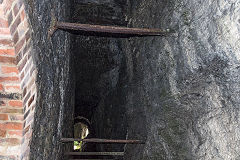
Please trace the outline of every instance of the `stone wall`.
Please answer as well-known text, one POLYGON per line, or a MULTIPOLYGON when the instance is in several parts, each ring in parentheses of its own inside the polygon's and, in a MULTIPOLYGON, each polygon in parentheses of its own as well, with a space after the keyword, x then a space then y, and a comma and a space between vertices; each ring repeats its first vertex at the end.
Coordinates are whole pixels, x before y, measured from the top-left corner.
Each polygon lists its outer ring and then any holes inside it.
POLYGON ((128 117, 128 134, 129 138, 146 139, 146 145, 133 146, 127 145, 125 160, 132 160, 187 159, 202 159, 206 160, 215 159, 239 159, 239 134, 240 112, 239 107, 240 101, 239 97, 240 81, 240 43, 239 12, 240 4, 238 0, 226 1, 222 0, 216 1, 204 0, 196 1, 188 0, 180 1, 172 0, 168 1, 164 0, 133 0, 128 4, 129 8, 127 16, 129 20, 129 26, 136 27, 143 27, 167 29, 173 29, 176 33, 163 37, 150 37, 132 38, 126 42, 127 72, 129 76, 129 86, 127 111, 128 117))
POLYGON ((32 41, 34 54, 33 57, 35 61, 38 72, 36 80, 37 88, 37 97, 35 110, 34 123, 32 139, 30 147, 30 159, 35 160, 41 160, 58 159, 63 159, 63 146, 60 142, 60 138, 65 137, 73 137, 73 123, 74 101, 74 77, 72 66, 72 55, 70 41, 71 43, 70 34, 67 32, 58 30, 50 39, 48 36, 48 32, 52 18, 52 12, 59 21, 70 21, 71 15, 71 8, 72 2, 68 0, 40 0, 42 1, 25 0, 26 11, 29 17, 29 22, 32 29, 32 41))
MULTIPOLYGON (((80 85, 87 89, 79 92, 88 94, 92 90, 101 95, 100 101, 92 111, 94 116, 92 121, 96 130, 96 136, 107 138, 112 137, 116 138, 137 139, 143 140, 147 143, 140 145, 127 145, 123 148, 125 152, 124 159, 129 160, 189 159, 239 159, 239 127, 240 119, 239 115, 240 63, 239 11, 240 5, 237 0, 229 1, 210 1, 206 0, 194 1, 190 0, 180 1, 172 0, 168 1, 164 0, 131 0, 125 3, 126 8, 122 17, 127 21, 129 27, 170 29, 175 32, 167 36, 135 37, 121 39, 119 45, 110 42, 119 40, 109 38, 89 37, 78 37, 77 42, 86 43, 83 47, 79 46, 82 50, 77 50, 80 55, 79 61, 83 67, 83 71, 79 70, 80 75, 84 76, 81 82, 86 78, 86 82, 93 82, 80 85), (92 71, 87 69, 93 67, 92 71), (110 60, 112 65, 108 65, 110 60)), ((104 23, 112 25, 125 25, 109 20, 114 13, 105 8, 98 12, 99 18, 91 9, 101 4, 100 8, 110 1, 96 1, 96 4, 89 5, 88 12, 78 15, 81 21, 87 22, 104 23)), ((117 6, 117 1, 112 1, 108 6, 117 6)), ((101 150, 113 149, 105 146, 101 150)), ((83 112, 90 108, 84 107, 83 112)))

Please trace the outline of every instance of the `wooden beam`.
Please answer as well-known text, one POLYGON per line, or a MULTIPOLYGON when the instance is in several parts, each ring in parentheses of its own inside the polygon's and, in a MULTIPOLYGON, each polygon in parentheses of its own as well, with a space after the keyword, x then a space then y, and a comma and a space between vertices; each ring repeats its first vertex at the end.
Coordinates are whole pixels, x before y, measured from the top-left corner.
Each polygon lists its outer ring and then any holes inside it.
POLYGON ((124 152, 66 152, 65 155, 72 156, 124 156, 124 152))
POLYGON ((63 138, 62 137, 61 142, 65 143, 63 142, 68 142, 79 141, 91 143, 110 143, 125 144, 143 144, 146 143, 140 140, 121 140, 105 139, 99 139, 95 138, 87 139, 69 138, 63 138))

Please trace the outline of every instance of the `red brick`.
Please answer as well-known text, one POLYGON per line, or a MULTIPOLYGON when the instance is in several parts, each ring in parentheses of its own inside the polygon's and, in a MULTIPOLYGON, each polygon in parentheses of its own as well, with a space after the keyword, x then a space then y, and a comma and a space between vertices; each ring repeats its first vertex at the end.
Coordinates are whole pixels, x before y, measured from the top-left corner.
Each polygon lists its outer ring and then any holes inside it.
POLYGON ((15 32, 14 36, 13 37, 13 42, 16 44, 18 42, 19 38, 18 32, 15 32))
POLYGON ((20 9, 23 5, 23 0, 18 0, 18 8, 20 9))
POLYGON ((0 114, 0 120, 8 120, 8 115, 6 114, 0 114))
POLYGON ((35 108, 35 105, 32 106, 32 112, 35 108))
POLYGON ((12 6, 12 3, 15 1, 13 0, 5 0, 5 5, 8 6, 12 6))
POLYGON ((0 35, 10 35, 11 34, 9 28, 0 28, 0 35))
POLYGON ((27 89, 31 89, 31 88, 35 81, 35 78, 33 76, 27 87, 29 88, 27 89))
MULTIPOLYGON (((30 80, 30 76, 28 72, 27 76, 26 74, 24 78, 21 82, 22 82, 21 87, 22 88, 23 88, 28 85, 30 80)), ((29 90, 30 90, 30 89, 29 88, 29 90)))
POLYGON ((9 101, 8 105, 9 103, 9 106, 18 107, 22 107, 22 101, 18 100, 13 100, 9 101))
POLYGON ((0 84, 0 91, 3 91, 4 89, 2 84, 0 84))
POLYGON ((12 35, 15 31, 16 31, 18 26, 21 22, 20 16, 18 16, 14 21, 10 28, 10 31, 12 35))
POLYGON ((7 159, 16 160, 17 158, 17 156, 12 155, 8 156, 10 155, 6 155, 2 156, 3 159, 7 159))
POLYGON ((28 124, 32 124, 31 123, 34 119, 34 112, 31 112, 26 119, 26 123, 28 124))
POLYGON ((30 111, 29 109, 26 113, 25 111, 24 118, 25 120, 28 116, 30 112, 30 111))
MULTIPOLYGON (((4 14, 5 16, 10 9, 11 9, 11 6, 9 5, 5 5, 3 11, 4 9, 4 14)), ((7 0, 7 2, 8 2, 8 1, 7 0)))
POLYGON ((19 81, 19 78, 17 77, 0 77, 0 82, 4 82, 8 81, 8 82, 12 81, 10 82, 19 81))
POLYGON ((17 17, 18 11, 19 13, 19 8, 17 3, 16 3, 13 9, 15 17, 16 15, 17 17))
POLYGON ((4 14, 5 14, 9 11, 7 10, 10 10, 12 6, 12 4, 14 0, 5 0, 4 14))
POLYGON ((8 17, 8 22, 9 26, 10 26, 13 20, 12 11, 10 11, 8 17))
POLYGON ((3 130, 22 130, 23 124, 18 122, 7 122, 5 123, 0 123, 0 128, 3 130))
POLYGON ((24 98, 27 92, 27 88, 26 86, 23 90, 23 96, 24 98))
POLYGON ((13 146, 19 145, 20 144, 20 140, 17 138, 3 138, 5 139, 0 139, 0 145, 13 146))
POLYGON ((23 112, 23 110, 21 109, 14 109, 4 108, 0 108, 0 112, 3 113, 17 113, 22 114, 23 112))
MULTIPOLYGON (((31 61, 29 60, 28 59, 28 63, 25 67, 25 72, 28 73, 26 72, 30 71, 31 67, 30 69, 31 65, 31 61)), ((29 75, 30 75, 30 74, 29 73, 29 75)))
POLYGON ((30 90, 26 96, 23 101, 23 104, 24 106, 30 97, 31 93, 31 92, 30 90))
POLYGON ((15 49, 16 54, 18 54, 18 53, 24 46, 25 41, 25 37, 23 38, 16 44, 15 49))
POLYGON ((26 126, 26 121, 24 119, 23 126, 23 130, 26 126))
POLYGON ((3 28, 7 28, 8 26, 8 21, 1 18, 0 19, 0 27, 3 28))
POLYGON ((2 66, 2 70, 1 68, 3 74, 7 74, 14 73, 18 74, 19 73, 17 67, 16 67, 2 66))
POLYGON ((9 55, 14 56, 15 54, 15 53, 14 49, 0 49, 0 55, 9 55))
POLYGON ((1 129, 0 130, 0 137, 6 137, 6 131, 1 129))
POLYGON ((10 131, 6 132, 9 134, 7 135, 16 136, 22 136, 23 134, 24 133, 20 130, 21 131, 10 131))
POLYGON ((31 34, 30 35, 30 30, 29 30, 25 33, 26 41, 27 43, 30 38, 31 34))
POLYGON ((26 20, 22 23, 24 23, 24 26, 26 30, 29 29, 29 25, 27 20, 26 20))
POLYGON ((20 86, 5 86, 6 91, 13 90, 19 92, 20 90, 20 86))
POLYGON ((18 70, 21 72, 27 62, 27 56, 25 56, 25 57, 21 63, 20 65, 19 63, 18 70))
POLYGON ((0 63, 5 63, 12 64, 16 64, 16 59, 13 57, 8 57, 0 56, 0 63))
POLYGON ((21 80, 25 79, 24 78, 24 74, 25 75, 24 71, 23 71, 20 76, 21 80))
POLYGON ((24 120, 24 116, 22 115, 9 115, 9 119, 12 121, 23 121, 24 120))
POLYGON ((31 105, 34 100, 34 96, 36 95, 33 95, 30 99, 28 103, 28 107, 31 105))
POLYGON ((13 47, 13 45, 12 40, 8 39, 0 39, 0 44, 5 45, 3 46, 13 47))
POLYGON ((30 48, 29 41, 25 46, 23 50, 22 51, 24 56, 25 54, 28 58, 29 60, 31 57, 31 52, 30 50, 29 52, 30 48))
POLYGON ((23 130, 23 135, 24 135, 29 131, 30 127, 30 125, 23 130))
POLYGON ((22 53, 20 52, 15 55, 17 55, 16 58, 16 62, 17 64, 21 61, 22 57, 22 53))
POLYGON ((21 21, 23 21, 24 20, 26 15, 25 16, 25 12, 24 9, 23 9, 20 14, 21 21))

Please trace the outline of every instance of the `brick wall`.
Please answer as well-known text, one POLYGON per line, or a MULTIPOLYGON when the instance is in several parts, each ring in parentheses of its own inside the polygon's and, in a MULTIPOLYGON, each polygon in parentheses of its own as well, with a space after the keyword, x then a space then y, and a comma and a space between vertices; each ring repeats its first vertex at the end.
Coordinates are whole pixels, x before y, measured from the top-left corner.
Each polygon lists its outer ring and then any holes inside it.
POLYGON ((29 146, 29 142, 31 139, 34 111, 36 95, 35 79, 36 75, 36 70, 32 58, 32 54, 30 42, 31 40, 27 17, 25 13, 24 6, 22 0, 3 0, 0 4, 0 159, 6 159, 10 158, 15 159, 28 159, 29 146))

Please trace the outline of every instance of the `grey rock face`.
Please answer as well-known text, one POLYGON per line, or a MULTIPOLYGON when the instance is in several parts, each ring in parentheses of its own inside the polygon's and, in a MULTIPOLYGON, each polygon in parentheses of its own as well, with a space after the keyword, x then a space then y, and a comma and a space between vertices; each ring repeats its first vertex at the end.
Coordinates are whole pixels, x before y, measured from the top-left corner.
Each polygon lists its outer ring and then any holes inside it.
POLYGON ((222 0, 216 1, 201 0, 197 1, 188 0, 182 1, 173 1, 138 0, 130 2, 128 15, 129 25, 136 27, 147 27, 151 28, 174 29, 175 33, 170 36, 162 37, 133 38, 125 44, 127 46, 126 52, 128 72, 130 84, 128 99, 127 111, 129 119, 128 137, 145 138, 147 143, 143 146, 127 146, 125 159, 134 160, 138 159, 147 160, 176 159, 194 159, 209 160, 214 159, 219 160, 234 159, 240 159, 240 83, 240 25, 239 21, 240 17, 240 3, 238 0, 226 1, 222 0))
POLYGON ((48 37, 48 31, 51 20, 51 14, 53 11, 58 20, 68 21, 70 16, 70 12, 69 8, 71 7, 69 1, 59 0, 39 0, 35 1, 31 0, 25 0, 25 4, 29 19, 30 25, 32 29, 32 35, 33 57, 35 61, 38 74, 37 75, 37 101, 35 109, 32 140, 30 146, 30 159, 35 160, 44 160, 63 159, 63 146, 59 140, 63 137, 72 137, 73 130, 74 94, 74 84, 72 64, 72 59, 70 49, 70 37, 69 33, 61 31, 56 32, 50 41, 48 37))
MULTIPOLYGON (((74 39, 76 59, 80 66, 76 70, 77 90, 76 94, 86 96, 96 95, 100 100, 94 105, 98 104, 90 118, 98 138, 116 138, 141 139, 147 142, 143 145, 126 145, 124 148, 126 160, 173 160, 177 159, 220 160, 240 160, 240 62, 240 0, 218 0, 214 1, 208 0, 158 0, 130 0, 126 1, 110 0, 75 0, 76 7, 72 20, 84 23, 124 25, 127 20, 130 27, 139 27, 171 29, 176 33, 163 37, 135 37, 118 40, 114 38, 90 37, 79 36, 74 39)), ((61 159, 61 147, 58 140, 61 136, 71 136, 71 119, 73 112, 73 100, 74 96, 72 84, 74 83, 71 65, 70 36, 64 32, 58 30, 51 44, 47 39, 47 32, 50 21, 50 12, 53 8, 60 20, 68 20, 69 14, 69 1, 52 1, 48 0, 40 1, 26 0, 28 10, 33 31, 33 41, 38 72, 38 102, 36 108, 35 126, 31 148, 31 159, 61 159)), ((109 146, 100 148, 100 150, 112 150, 121 151, 124 146, 109 146)), ((80 113, 87 111, 83 107, 80 113)), ((75 100, 80 103, 81 98, 75 100)))

